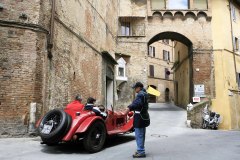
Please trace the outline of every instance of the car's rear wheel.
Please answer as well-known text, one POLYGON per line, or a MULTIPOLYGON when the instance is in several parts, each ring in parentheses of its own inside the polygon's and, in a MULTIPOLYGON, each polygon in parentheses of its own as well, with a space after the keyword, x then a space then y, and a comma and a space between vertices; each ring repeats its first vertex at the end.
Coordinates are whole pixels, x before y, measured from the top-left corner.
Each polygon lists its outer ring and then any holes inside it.
POLYGON ((41 138, 44 143, 52 145, 58 143, 66 134, 69 130, 71 126, 71 122, 72 120, 70 116, 65 112, 62 110, 58 109, 54 109, 54 110, 49 111, 43 118, 38 128, 38 131, 41 138))
POLYGON ((83 141, 84 147, 88 152, 93 153, 100 151, 102 149, 106 139, 106 129, 104 123, 100 121, 95 121, 90 127, 86 133, 86 134, 83 141))

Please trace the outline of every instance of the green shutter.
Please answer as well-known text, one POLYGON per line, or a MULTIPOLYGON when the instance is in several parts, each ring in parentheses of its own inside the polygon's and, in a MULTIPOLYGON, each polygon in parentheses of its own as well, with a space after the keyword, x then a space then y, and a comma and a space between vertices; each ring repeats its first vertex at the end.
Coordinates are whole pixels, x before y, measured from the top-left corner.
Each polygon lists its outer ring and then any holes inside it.
POLYGON ((165 0, 151 0, 151 4, 152 10, 158 10, 165 9, 165 0))
POLYGON ((207 9, 207 0, 194 0, 194 9, 207 9))

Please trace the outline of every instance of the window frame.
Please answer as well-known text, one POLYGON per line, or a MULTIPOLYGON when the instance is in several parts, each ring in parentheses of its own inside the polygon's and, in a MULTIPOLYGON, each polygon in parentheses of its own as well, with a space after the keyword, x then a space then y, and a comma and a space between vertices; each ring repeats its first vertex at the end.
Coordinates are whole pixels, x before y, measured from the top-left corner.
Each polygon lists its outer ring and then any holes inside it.
POLYGON ((118 69, 118 76, 121 77, 125 77, 125 68, 121 66, 119 66, 118 69), (120 70, 121 70, 121 71, 120 72, 120 70))
POLYGON ((131 32, 132 34, 131 29, 131 23, 129 22, 121 22, 121 36, 131 36, 131 32))
POLYGON ((163 60, 166 61, 170 61, 170 52, 166 50, 163 50, 163 60))
MULTIPOLYGON (((165 0, 166 6, 167 9, 170 10, 189 10, 190 8, 190 0, 186 0, 187 2, 187 8, 170 8, 170 4, 169 6, 170 0, 167 0, 167 2, 166 4, 166 0, 165 0)), ((175 2, 176 2, 177 1, 175 1, 175 2)), ((174 0, 173 0, 173 1, 174 1, 174 0)))
POLYGON ((231 11, 232 19, 235 23, 237 18, 236 15, 236 8, 231 2, 231 11))
POLYGON ((154 65, 149 65, 149 77, 154 77, 154 65))
POLYGON ((155 50, 156 50, 154 46, 149 46, 148 55, 148 56, 156 58, 155 57, 156 53, 155 55, 155 50))
POLYGON ((234 44, 233 48, 235 52, 239 52, 240 50, 239 46, 240 48, 240 38, 238 37, 234 37, 233 42, 234 40, 234 44))
POLYGON ((203 8, 203 3, 201 7, 197 2, 194 2, 197 0, 187 0, 187 8, 173 8, 169 7, 169 0, 161 0, 163 1, 158 3, 160 4, 157 4, 157 2, 152 2, 155 0, 151 0, 150 5, 152 11, 161 10, 208 10, 209 8, 209 0, 205 0, 204 6, 203 8), (196 5, 197 4, 199 5, 196 5), (196 7, 197 6, 199 7, 196 7))
POLYGON ((195 9, 204 10, 208 9, 208 0, 203 0, 205 1, 205 5, 207 5, 203 8, 201 8, 194 6, 196 5, 196 1, 195 3, 196 0, 193 0, 193 4, 192 4, 194 8, 195 9), (206 7, 206 8, 205 9, 205 7, 206 7))

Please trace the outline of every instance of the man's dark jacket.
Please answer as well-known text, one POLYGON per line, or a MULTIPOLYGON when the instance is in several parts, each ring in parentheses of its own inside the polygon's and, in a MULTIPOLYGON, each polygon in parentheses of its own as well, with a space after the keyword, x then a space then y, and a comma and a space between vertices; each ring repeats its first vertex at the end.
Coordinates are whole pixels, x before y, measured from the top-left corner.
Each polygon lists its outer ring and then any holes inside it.
POLYGON ((146 127, 150 125, 150 118, 148 112, 148 94, 147 94, 145 89, 142 89, 137 95, 135 99, 132 103, 132 104, 127 107, 131 110, 129 111, 135 111, 134 118, 134 122, 133 124, 134 128, 142 128, 146 127), (139 112, 141 113, 138 113, 139 112))

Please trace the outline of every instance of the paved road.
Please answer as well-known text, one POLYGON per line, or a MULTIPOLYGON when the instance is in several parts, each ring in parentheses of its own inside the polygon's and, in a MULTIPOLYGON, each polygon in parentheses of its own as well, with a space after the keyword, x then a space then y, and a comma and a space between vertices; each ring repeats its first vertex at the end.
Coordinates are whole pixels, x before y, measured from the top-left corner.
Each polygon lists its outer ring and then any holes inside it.
MULTIPOLYGON (((147 128, 146 146, 147 156, 146 160, 205 160, 203 159, 212 160, 240 160, 240 132, 236 131, 214 131, 186 128, 185 124, 186 116, 186 111, 185 111, 170 104, 153 104, 150 106, 151 126, 147 128)), ((80 145, 63 145, 51 147, 39 144, 39 138, 28 138, 6 139, 0 139, 0 160, 69 160, 73 160, 77 159, 82 160, 92 160, 96 159, 101 160, 123 160, 134 159, 130 156, 135 152, 135 143, 133 134, 110 138, 104 150, 98 153, 92 154, 88 154, 80 145)))

